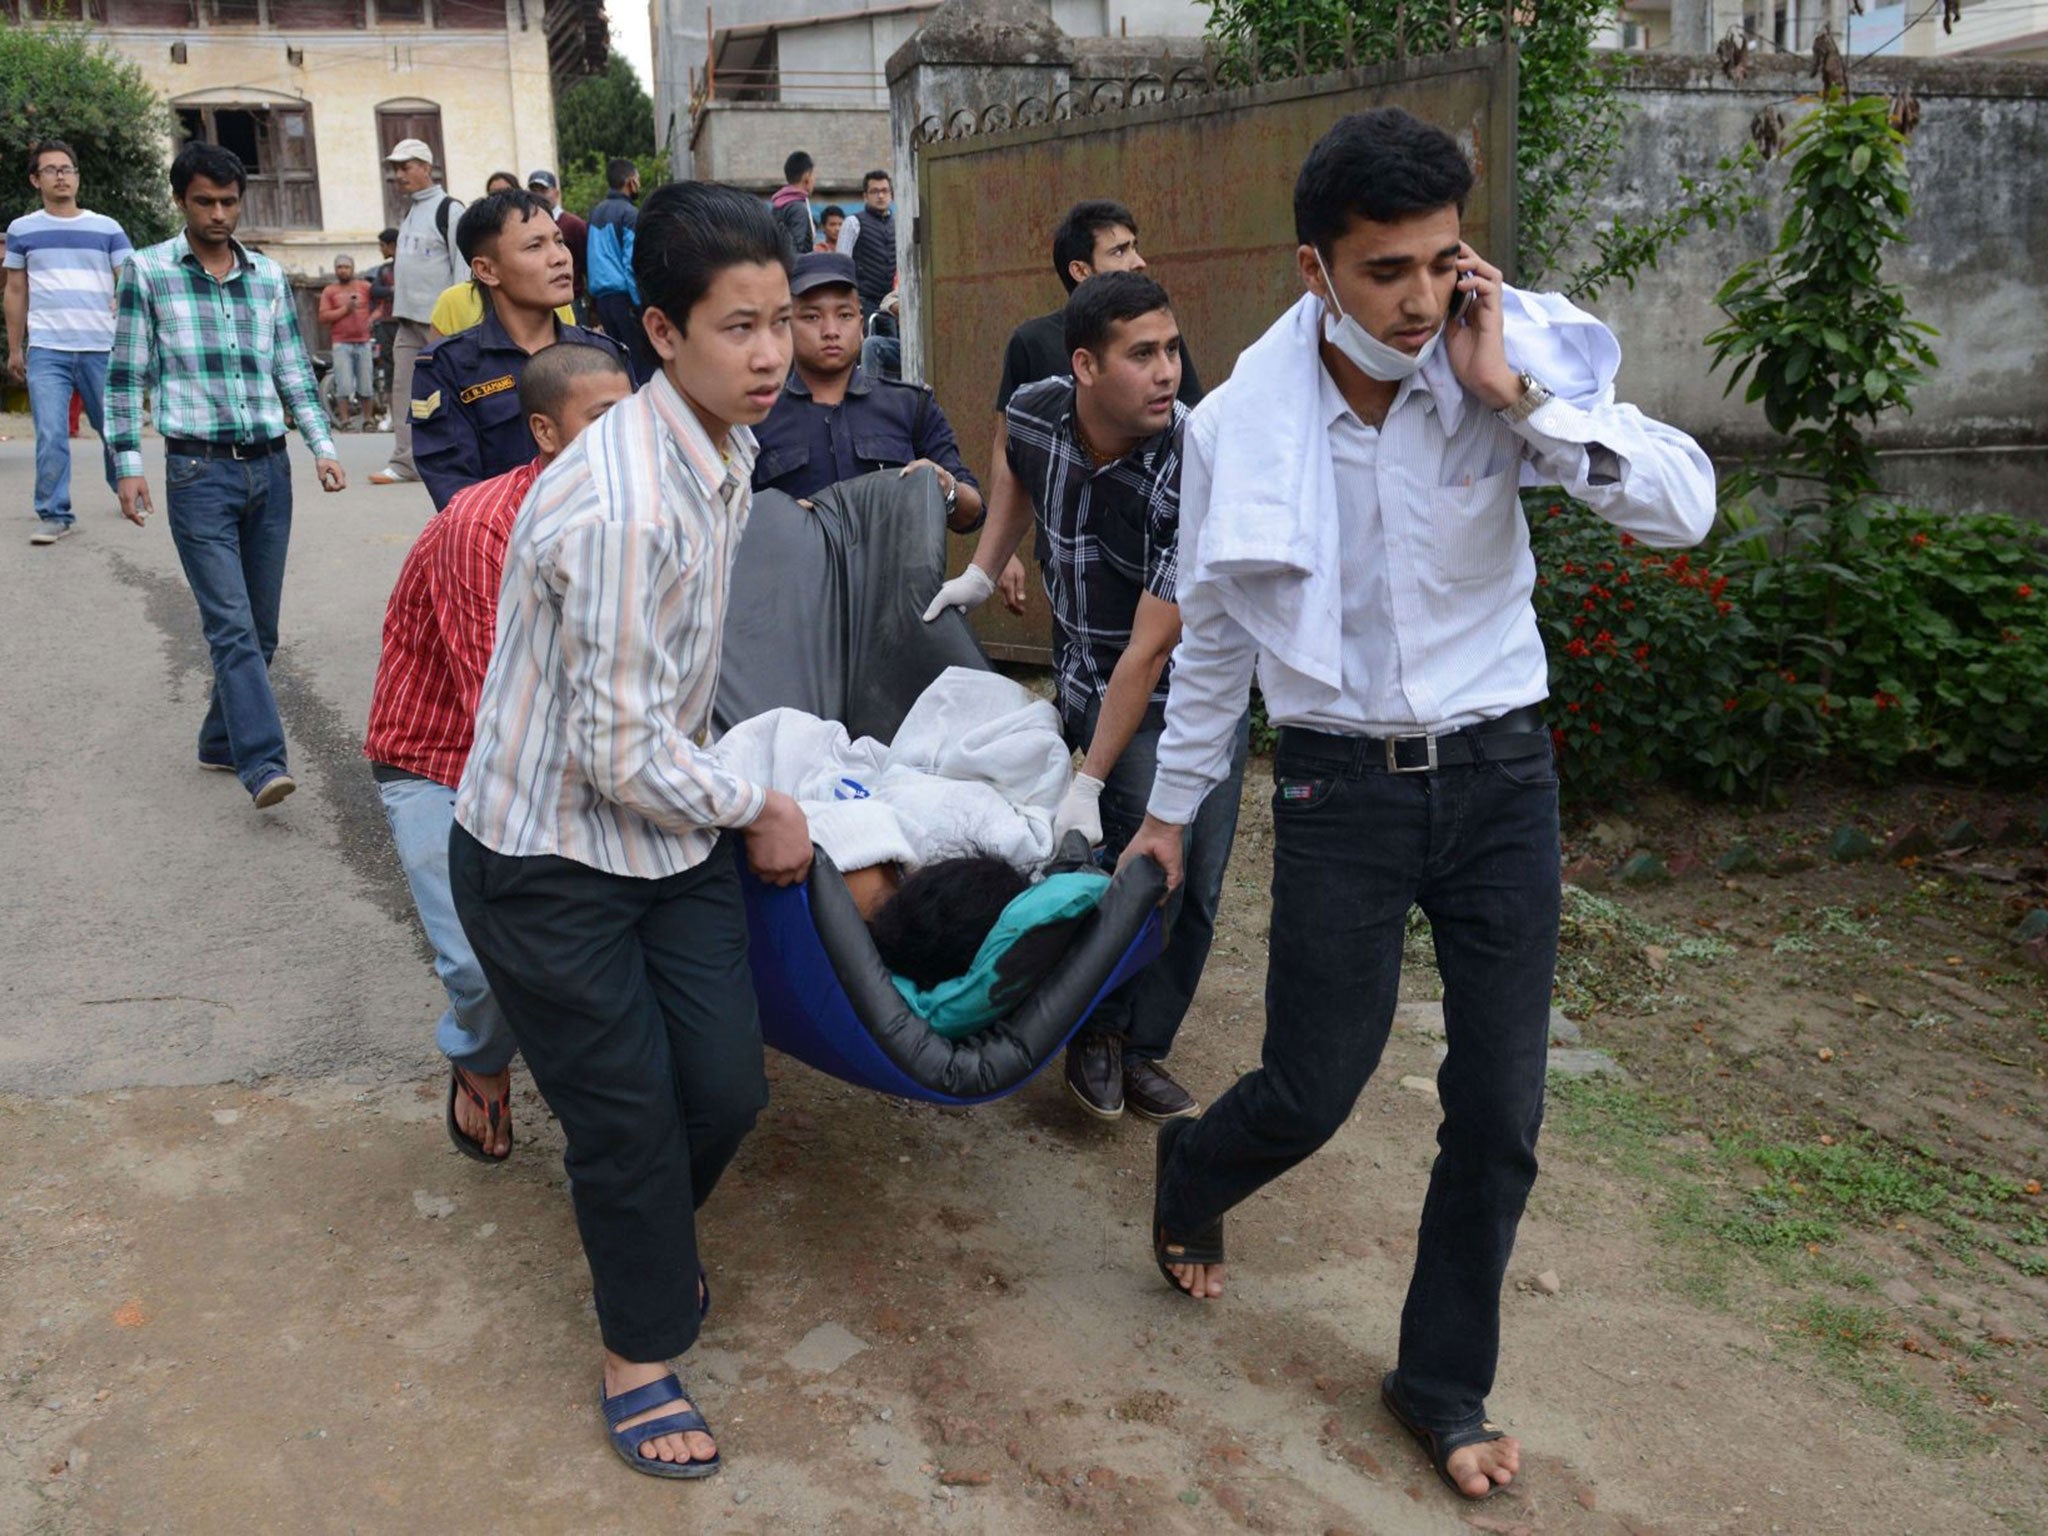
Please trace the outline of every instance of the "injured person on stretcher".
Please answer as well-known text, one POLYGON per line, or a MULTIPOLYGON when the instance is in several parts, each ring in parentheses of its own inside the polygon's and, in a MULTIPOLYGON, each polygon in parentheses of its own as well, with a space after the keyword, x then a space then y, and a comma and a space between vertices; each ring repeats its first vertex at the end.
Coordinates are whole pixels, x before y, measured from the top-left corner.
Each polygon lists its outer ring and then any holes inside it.
POLYGON ((1054 856, 1053 815, 1072 778, 1072 761, 1053 706, 1000 674, 953 666, 923 691, 890 742, 850 737, 843 725, 794 709, 776 709, 736 724, 714 749, 737 774, 795 797, 810 821, 812 839, 840 871, 903 998, 940 1033, 958 1037, 992 1024, 1056 964, 1107 888, 1109 878, 1093 869, 1041 875, 1054 856))

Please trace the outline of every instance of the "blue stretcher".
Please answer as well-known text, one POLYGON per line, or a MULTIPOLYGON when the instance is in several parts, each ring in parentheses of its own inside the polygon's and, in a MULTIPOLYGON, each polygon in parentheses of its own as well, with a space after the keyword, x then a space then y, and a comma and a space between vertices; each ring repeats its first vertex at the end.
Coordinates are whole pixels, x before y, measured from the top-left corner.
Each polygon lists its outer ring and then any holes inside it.
MULTIPOLYGON (((930 471, 902 479, 886 471, 829 488, 804 505, 772 491, 758 494, 735 564, 716 714, 721 728, 775 707, 792 707, 844 723, 852 735, 890 740, 919 694, 949 666, 989 667, 964 618, 953 612, 924 625, 921 608, 945 578, 944 508, 930 471)), ((1156 863, 1142 859, 1120 873, 1063 958, 1008 1017, 974 1036, 953 1041, 931 1030, 898 994, 839 872, 821 850, 807 882, 779 889, 757 881, 740 861, 755 987, 766 1043, 841 1081, 898 1096, 951 1106, 983 1103, 1017 1090, 1054 1058, 1100 1002, 1157 956, 1163 944, 1158 906, 1165 880, 1156 863)), ((1069 847, 1061 863, 1085 857, 1085 849, 1069 847)))

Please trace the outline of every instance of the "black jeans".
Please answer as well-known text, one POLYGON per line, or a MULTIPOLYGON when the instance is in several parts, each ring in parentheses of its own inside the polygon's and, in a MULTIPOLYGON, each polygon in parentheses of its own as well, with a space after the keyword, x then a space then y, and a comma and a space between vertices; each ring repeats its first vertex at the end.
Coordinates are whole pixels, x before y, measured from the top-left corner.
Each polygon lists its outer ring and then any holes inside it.
POLYGON ((448 868, 458 915, 534 1078, 567 1137, 565 1164, 605 1345, 632 1362, 656 1362, 684 1353, 697 1338, 699 1262, 694 1218, 767 1101, 763 1048, 748 964, 746 924, 731 844, 723 839, 703 865, 656 880, 618 876, 553 856, 510 857, 485 848, 458 824, 451 831, 448 868))
POLYGON ((1398 1369, 1407 1397, 1431 1426, 1449 1430, 1482 1418, 1498 1355, 1500 1290, 1527 1195, 1535 1179, 1560 902, 1557 779, 1550 755, 1393 775, 1368 744, 1291 730, 1282 733, 1275 771, 1275 859, 1263 1064, 1232 1087, 1179 1140, 1163 1181, 1161 1218, 1169 1232, 1194 1232, 1312 1154, 1342 1126, 1382 1055, 1396 1004, 1407 912, 1418 903, 1430 921, 1444 996, 1448 1054, 1438 1074, 1443 1114, 1401 1327, 1398 1369))
MULTIPOLYGON (((1212 945, 1222 885, 1234 842, 1248 752, 1249 713, 1238 724, 1228 776, 1206 796, 1184 838, 1184 882, 1168 900, 1163 916, 1167 937, 1166 948, 1153 963, 1097 1006, 1083 1030, 1122 1036, 1124 1060, 1164 1060, 1194 999, 1212 945)), ((1108 776, 1099 804, 1104 835, 1104 857, 1113 865, 1142 823, 1155 776, 1161 725, 1142 725, 1108 776)), ((1099 701, 1090 706, 1080 731, 1069 733, 1075 749, 1084 752, 1100 716, 1099 701)))

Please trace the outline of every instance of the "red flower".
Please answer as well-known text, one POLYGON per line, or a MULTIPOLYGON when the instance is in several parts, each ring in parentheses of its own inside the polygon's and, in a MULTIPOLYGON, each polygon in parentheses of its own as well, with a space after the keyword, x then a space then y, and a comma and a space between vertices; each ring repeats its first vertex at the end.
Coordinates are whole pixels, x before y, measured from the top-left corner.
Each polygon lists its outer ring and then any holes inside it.
POLYGON ((1730 579, 1726 575, 1716 578, 1708 590, 1710 598, 1717 600, 1721 599, 1730 579))
POLYGON ((1650 653, 1650 648, 1647 643, 1643 643, 1636 648, 1634 654, 1636 659, 1640 661, 1646 661, 1650 653))
POLYGON ((1634 600, 1624 600, 1620 605, 1621 611, 1626 612, 1633 612, 1635 608, 1634 600))
POLYGON ((1716 609, 1719 614, 1725 616, 1732 611, 1732 604, 1726 600, 1715 603, 1716 609))
POLYGON ((1797 674, 1789 670, 1787 670, 1781 673, 1781 677, 1784 682, 1788 684, 1796 684, 1798 680, 1797 674))
POLYGON ((1924 532, 1919 532, 1912 535, 1910 542, 1916 548, 1924 548, 1930 543, 1930 536, 1924 532))
POLYGON ((1635 546, 1637 541, 1633 535, 1625 531, 1620 534, 1620 543, 1623 548, 1631 548, 1635 546))
POLYGON ((1567 712, 1575 715, 1581 712, 1581 704, 1577 702, 1571 702, 1567 704, 1567 712))
POLYGON ((1613 637, 1608 630, 1602 629, 1596 633, 1594 644, 1598 646, 1613 646, 1613 637))
POLYGON ((1723 707, 1724 712, 1733 713, 1739 708, 1739 700, 1731 697, 1724 700, 1723 707))
POLYGON ((2016 597, 2023 600, 2030 598, 2033 594, 2033 589, 2031 585, 2023 584, 2016 589, 2016 597))
POLYGON ((1567 655, 1577 658, 1582 658, 1590 654, 1590 649, 1584 639, 1574 637, 1567 646, 1567 655))
POLYGON ((1615 568, 1614 563, 1610 561, 1604 561, 1599 564, 1598 570, 1603 573, 1612 573, 1615 568))
POLYGON ((1595 735, 1601 734, 1602 729, 1601 724, 1597 721, 1590 721, 1588 725, 1589 731, 1595 735))
POLYGON ((1897 697, 1879 689, 1873 695, 1873 701, 1876 707, 1880 710, 1896 707, 1900 702, 1897 697))
POLYGON ((1553 518, 1563 515, 1564 509, 1562 505, 1557 503, 1552 503, 1548 508, 1548 515, 1553 518))
POLYGON ((1597 605, 1591 598, 1587 598, 1583 602, 1582 606, 1584 611, 1589 613, 1595 611, 1597 605))
POLYGON ((1596 695, 1606 693, 1605 684, 1596 682, 1593 686, 1593 691, 1596 695))

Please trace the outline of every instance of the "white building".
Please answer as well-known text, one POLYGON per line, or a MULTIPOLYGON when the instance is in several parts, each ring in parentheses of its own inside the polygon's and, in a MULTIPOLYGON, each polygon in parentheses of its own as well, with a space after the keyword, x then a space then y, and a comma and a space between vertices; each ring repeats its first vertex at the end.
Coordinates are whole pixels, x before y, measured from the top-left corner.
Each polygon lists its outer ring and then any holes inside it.
POLYGON ((1861 15, 1845 0, 1623 0, 1622 18, 1607 40, 1612 47, 1706 53, 1732 32, 1741 32, 1763 49, 1805 54, 1823 27, 1830 28, 1848 59, 1874 55, 1939 58, 1976 57, 2048 61, 2048 0, 1994 0, 1990 3, 1965 3, 1952 32, 1942 29, 1940 6, 1914 0, 1867 0, 1861 15))
MULTIPOLYGON (((818 163, 820 196, 858 198, 862 173, 891 163, 885 64, 897 48, 923 25, 940 0, 717 0, 709 11, 701 0, 652 0, 657 129, 677 169, 766 191, 781 184, 782 157, 800 147, 818 163)), ((1211 13, 1201 0, 1039 0, 1069 37, 1200 37, 1211 13)))
POLYGON ((57 0, 0 0, 0 14, 12 21, 58 15, 87 20, 110 49, 134 61, 176 114, 180 141, 198 137, 235 150, 250 173, 240 234, 302 279, 325 273, 337 252, 353 253, 360 266, 377 260, 377 232, 400 217, 403 205, 382 158, 399 139, 417 136, 435 147, 449 188, 466 201, 480 195, 491 171, 504 168, 520 176, 555 163, 554 92, 605 62, 609 37, 602 0, 57 0))

